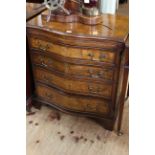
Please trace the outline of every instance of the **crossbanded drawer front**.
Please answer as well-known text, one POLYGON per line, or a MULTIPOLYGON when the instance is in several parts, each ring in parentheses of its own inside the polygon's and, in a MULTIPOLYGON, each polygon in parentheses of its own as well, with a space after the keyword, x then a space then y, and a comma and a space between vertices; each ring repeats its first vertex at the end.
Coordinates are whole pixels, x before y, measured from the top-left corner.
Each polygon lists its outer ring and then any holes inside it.
POLYGON ((36 93, 39 98, 44 100, 52 104, 54 104, 61 107, 71 110, 82 112, 88 112, 103 115, 108 115, 110 112, 110 107, 108 102, 101 99, 95 98, 81 97, 72 95, 64 94, 52 88, 42 85, 38 84, 36 88, 36 93))
POLYGON ((72 76, 81 77, 91 78, 101 80, 109 80, 113 81, 114 79, 114 69, 110 68, 105 68, 90 66, 78 65, 65 62, 58 61, 48 56, 36 53, 33 53, 33 63, 41 66, 46 68, 53 69, 60 72, 64 74, 67 74, 72 76))
POLYGON ((83 81, 81 80, 82 81, 73 78, 69 78, 61 76, 55 73, 55 74, 44 69, 38 68, 35 67, 34 72, 34 76, 36 80, 53 86, 59 88, 57 89, 62 89, 65 91, 73 93, 77 93, 83 95, 83 94, 92 96, 91 95, 95 96, 104 97, 108 99, 111 99, 112 93, 112 84, 103 83, 99 83, 83 81))
POLYGON ((89 49, 85 49, 69 47, 64 46, 55 44, 53 43, 41 40, 40 39, 30 38, 31 48, 38 49, 42 51, 44 51, 52 53, 65 57, 72 58, 76 58, 86 60, 102 62, 115 64, 115 56, 116 56, 115 52, 103 50, 89 49))

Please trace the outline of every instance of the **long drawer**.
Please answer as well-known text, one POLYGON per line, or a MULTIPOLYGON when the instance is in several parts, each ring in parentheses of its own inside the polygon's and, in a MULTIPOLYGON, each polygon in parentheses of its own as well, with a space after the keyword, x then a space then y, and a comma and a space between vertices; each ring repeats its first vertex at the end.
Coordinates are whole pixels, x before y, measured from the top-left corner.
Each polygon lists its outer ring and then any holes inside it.
POLYGON ((39 49, 39 50, 48 52, 52 53, 69 58, 76 58, 84 60, 88 60, 92 61, 103 62, 107 63, 116 64, 116 53, 109 50, 110 51, 106 50, 88 49, 75 48, 71 47, 70 47, 59 45, 49 42, 35 38, 30 38, 30 44, 31 48, 35 49, 39 49))
POLYGON ((91 82, 82 80, 78 80, 74 78, 70 78, 66 76, 65 77, 56 73, 48 71, 42 68, 40 68, 34 67, 34 76, 36 81, 38 81, 42 82, 46 84, 48 84, 63 90, 67 92, 75 93, 83 95, 91 95, 95 96, 104 97, 108 99, 111 99, 112 95, 112 84, 107 83, 103 83, 91 82))
POLYGON ((46 68, 55 70, 64 74, 81 78, 90 78, 96 80, 94 79, 101 80, 108 80, 112 81, 115 80, 115 76, 114 75, 115 73, 114 68, 101 67, 89 66, 83 65, 79 65, 71 63, 60 61, 57 60, 44 54, 38 53, 32 53, 33 63, 35 64, 46 68))
POLYGON ((39 98, 42 99, 47 102, 64 108, 70 110, 82 112, 87 113, 92 113, 102 115, 109 115, 111 111, 110 105, 111 104, 106 101, 98 98, 95 98, 84 97, 76 96, 75 94, 75 96, 62 93, 63 92, 58 91, 53 88, 48 87, 44 85, 40 85, 40 84, 36 86, 36 93, 39 98))

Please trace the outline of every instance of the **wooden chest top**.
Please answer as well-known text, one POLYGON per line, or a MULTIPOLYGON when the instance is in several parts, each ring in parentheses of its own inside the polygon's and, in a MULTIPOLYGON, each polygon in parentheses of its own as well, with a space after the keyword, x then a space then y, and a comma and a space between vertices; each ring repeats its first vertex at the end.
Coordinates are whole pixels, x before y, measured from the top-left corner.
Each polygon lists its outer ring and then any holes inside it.
MULTIPOLYGON (((68 23, 52 22, 46 22, 46 20, 42 18, 42 15, 39 15, 34 18, 28 22, 27 23, 27 27, 29 28, 36 28, 50 32, 58 33, 59 34, 64 35, 84 37, 93 38, 107 39, 121 42, 125 42, 125 41, 128 36, 128 17, 120 15, 115 15, 105 14, 103 15, 102 16, 103 20, 102 24, 97 25, 93 26, 86 25, 78 23, 68 23)), ((48 12, 46 11, 42 12, 45 14, 48 12)))

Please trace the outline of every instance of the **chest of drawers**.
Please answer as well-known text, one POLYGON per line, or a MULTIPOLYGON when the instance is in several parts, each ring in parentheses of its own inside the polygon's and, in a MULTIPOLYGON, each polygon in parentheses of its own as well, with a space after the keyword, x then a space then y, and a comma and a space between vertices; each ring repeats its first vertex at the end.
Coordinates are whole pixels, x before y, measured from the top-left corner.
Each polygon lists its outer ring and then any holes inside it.
MULTIPOLYGON (((40 15, 27 23, 27 33, 29 44, 31 58, 31 62, 33 67, 33 73, 35 84, 35 96, 34 101, 38 103, 47 104, 62 111, 69 113, 76 114, 92 118, 102 124, 106 129, 113 130, 114 124, 116 120, 117 116, 119 116, 120 105, 123 105, 123 92, 125 92, 125 86, 127 82, 124 78, 124 68, 125 64, 128 60, 128 52, 125 48, 125 41, 128 35, 128 18, 121 16, 103 15, 103 25, 89 26, 77 23, 65 23, 51 22, 47 23, 40 15)), ((120 113, 122 113, 121 109, 120 113)))

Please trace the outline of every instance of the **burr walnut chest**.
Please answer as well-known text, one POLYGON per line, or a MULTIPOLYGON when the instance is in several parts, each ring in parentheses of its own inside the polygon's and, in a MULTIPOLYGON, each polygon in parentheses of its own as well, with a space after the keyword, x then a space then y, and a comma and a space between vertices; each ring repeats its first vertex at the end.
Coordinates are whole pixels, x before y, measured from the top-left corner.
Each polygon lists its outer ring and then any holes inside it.
MULTIPOLYGON (((126 48, 125 43, 128 37, 128 18, 123 16, 106 14, 101 16, 103 20, 102 24, 91 26, 78 23, 47 22, 41 14, 27 22, 27 34, 29 45, 35 85, 35 91, 34 102, 38 104, 47 104, 57 109, 71 114, 75 114, 91 118, 103 125, 106 129, 113 130, 114 124, 118 115, 119 119, 119 122, 121 122, 123 108, 127 82, 128 70, 128 48, 126 48)), ((120 128, 120 124, 118 128, 120 128)))

